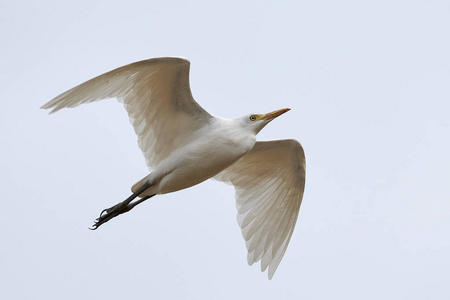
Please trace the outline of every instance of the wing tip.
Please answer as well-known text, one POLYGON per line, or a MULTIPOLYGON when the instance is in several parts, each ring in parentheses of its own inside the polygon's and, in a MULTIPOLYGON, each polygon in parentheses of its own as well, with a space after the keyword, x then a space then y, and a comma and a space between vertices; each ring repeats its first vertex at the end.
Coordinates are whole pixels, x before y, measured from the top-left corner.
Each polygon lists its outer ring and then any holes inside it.
MULTIPOLYGON (((46 110, 52 108, 46 105, 48 104, 45 104, 41 106, 40 105, 39 109, 46 110)), ((52 110, 48 113, 51 114, 53 113, 53 110, 52 110)))
POLYGON ((43 105, 38 109, 41 109, 46 110, 51 109, 48 113, 48 114, 52 114, 56 112, 62 108, 55 107, 57 106, 51 103, 52 101, 49 102, 43 105))

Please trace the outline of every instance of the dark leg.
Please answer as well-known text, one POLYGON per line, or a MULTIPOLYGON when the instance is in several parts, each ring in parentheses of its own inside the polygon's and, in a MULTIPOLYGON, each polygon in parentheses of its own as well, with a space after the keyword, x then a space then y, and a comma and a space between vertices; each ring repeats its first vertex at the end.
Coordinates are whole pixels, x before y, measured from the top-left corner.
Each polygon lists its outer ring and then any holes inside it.
POLYGON ((127 212, 134 208, 137 205, 154 196, 155 195, 146 196, 140 199, 133 202, 132 201, 136 198, 148 188, 150 187, 150 184, 145 184, 125 200, 107 209, 104 209, 94 223, 91 230, 95 230, 103 224, 107 222, 113 218, 119 215, 127 212))

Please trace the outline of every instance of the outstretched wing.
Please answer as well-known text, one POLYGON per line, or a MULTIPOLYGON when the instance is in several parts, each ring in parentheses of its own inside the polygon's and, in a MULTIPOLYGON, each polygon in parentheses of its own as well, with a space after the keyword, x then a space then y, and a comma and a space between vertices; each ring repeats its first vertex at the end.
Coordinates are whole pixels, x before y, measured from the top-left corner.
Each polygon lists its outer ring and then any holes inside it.
POLYGON ((305 185, 305 158, 302 146, 296 140, 276 140, 278 141, 257 142, 252 150, 231 166, 215 176, 215 179, 233 184, 236 191, 236 204, 238 211, 237 219, 247 246, 248 254, 248 263, 251 265, 261 259, 261 270, 265 271, 268 266, 268 277, 271 279, 279 264, 285 252, 293 232, 299 212, 305 185))
POLYGON ((146 159, 149 168, 153 168, 187 140, 199 129, 207 124, 212 116, 201 107, 192 97, 189 82, 189 61, 178 58, 156 58, 133 63, 116 69, 94 78, 63 93, 41 107, 45 109, 52 109, 51 113, 66 107, 75 107, 81 104, 108 98, 116 98, 123 103, 138 137, 138 144, 146 159))

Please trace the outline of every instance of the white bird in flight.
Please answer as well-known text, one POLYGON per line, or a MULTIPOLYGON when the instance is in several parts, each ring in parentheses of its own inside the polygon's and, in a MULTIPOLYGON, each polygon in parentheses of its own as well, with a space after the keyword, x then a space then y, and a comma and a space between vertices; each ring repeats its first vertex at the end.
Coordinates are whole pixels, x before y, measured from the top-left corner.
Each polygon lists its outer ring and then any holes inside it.
POLYGON ((295 140, 256 141, 256 134, 275 118, 290 110, 282 109, 266 114, 250 114, 232 120, 214 116, 205 111, 192 97, 189 82, 189 61, 178 58, 155 58, 134 63, 121 67, 94 78, 63 93, 41 107, 55 112, 66 107, 73 107, 107 98, 116 98, 123 103, 138 138, 138 142, 151 172, 132 187, 133 194, 125 200, 103 211, 93 226, 93 230, 113 218, 132 209, 140 203, 155 195, 173 192, 193 186, 211 178, 232 184, 236 191, 237 220, 246 243, 249 266, 261 260, 261 271, 268 269, 268 278, 272 278, 285 252, 293 232, 299 212, 305 184, 305 157, 301 144, 295 140))

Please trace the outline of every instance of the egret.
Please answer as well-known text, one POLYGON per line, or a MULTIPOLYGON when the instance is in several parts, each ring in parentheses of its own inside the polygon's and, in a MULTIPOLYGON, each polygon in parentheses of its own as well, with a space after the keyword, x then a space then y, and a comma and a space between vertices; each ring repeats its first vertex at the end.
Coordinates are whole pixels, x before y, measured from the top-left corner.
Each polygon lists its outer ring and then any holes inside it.
POLYGON ((248 250, 247 258, 249 265, 261 260, 261 271, 268 269, 268 278, 272 278, 287 248, 297 220, 305 186, 305 158, 302 146, 295 140, 256 141, 256 134, 270 122, 291 109, 281 109, 265 114, 250 114, 231 120, 211 115, 192 98, 189 81, 190 61, 180 58, 154 58, 133 63, 116 69, 94 78, 63 93, 41 107, 55 112, 61 109, 109 98, 116 98, 123 103, 138 138, 138 144, 144 154, 150 173, 131 187, 132 195, 123 201, 101 212, 91 229, 96 229, 104 223, 119 215, 129 211, 139 204, 153 196, 178 191, 198 184, 211 178, 234 185, 236 193, 237 219, 248 250))

